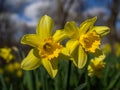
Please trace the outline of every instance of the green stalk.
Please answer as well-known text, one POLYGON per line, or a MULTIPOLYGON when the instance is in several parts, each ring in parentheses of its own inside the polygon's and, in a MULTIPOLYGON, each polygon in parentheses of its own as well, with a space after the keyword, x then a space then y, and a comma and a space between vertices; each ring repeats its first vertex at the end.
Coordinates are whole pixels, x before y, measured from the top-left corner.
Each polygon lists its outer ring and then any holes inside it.
POLYGON ((87 90, 90 90, 90 86, 88 74, 87 72, 85 76, 85 81, 87 84, 87 90))
POLYGON ((70 90, 69 86, 70 88, 70 81, 71 71, 71 67, 72 63, 73 62, 69 61, 68 68, 67 79, 67 83, 66 90, 70 90))
POLYGON ((48 89, 47 86, 48 88, 47 83, 47 75, 44 69, 45 68, 41 68, 41 80, 43 84, 43 90, 48 90, 48 89))
POLYGON ((7 90, 7 86, 2 75, 0 75, 0 81, 2 85, 2 90, 7 90))
POLYGON ((86 64, 85 72, 86 70, 85 77, 85 83, 87 83, 87 90, 90 90, 90 81, 88 76, 88 72, 87 69, 90 62, 90 55, 88 53, 88 62, 86 64))

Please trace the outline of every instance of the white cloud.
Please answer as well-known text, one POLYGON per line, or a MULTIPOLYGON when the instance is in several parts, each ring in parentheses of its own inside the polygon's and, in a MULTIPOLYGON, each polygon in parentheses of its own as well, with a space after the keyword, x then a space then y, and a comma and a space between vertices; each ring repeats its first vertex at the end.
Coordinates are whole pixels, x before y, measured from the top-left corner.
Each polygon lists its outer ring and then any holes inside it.
POLYGON ((108 12, 107 8, 103 7, 92 7, 94 8, 90 8, 83 12, 83 15, 86 16, 98 16, 102 15, 103 16, 103 20, 104 20, 108 19, 109 15, 109 10, 108 12))
POLYGON ((31 27, 34 26, 36 26, 38 21, 41 16, 45 14, 49 14, 49 12, 51 12, 55 11, 56 7, 55 9, 55 0, 40 0, 38 1, 30 3, 27 7, 26 5, 26 9, 25 7, 24 12, 25 17, 29 19, 29 21, 26 21, 26 24, 31 27))
POLYGON ((37 25, 37 21, 33 20, 27 21, 29 20, 21 19, 21 17, 19 15, 14 13, 15 14, 12 14, 10 15, 11 21, 14 21, 16 25, 16 27, 20 27, 24 25, 27 25, 29 27, 35 27, 37 25))
POLYGON ((25 21, 26 25, 29 27, 36 27, 37 25, 37 21, 25 21))
POLYGON ((20 19, 18 15, 18 14, 13 13, 13 14, 10 15, 10 18, 15 21, 19 21, 20 19))
POLYGON ((25 16, 30 19, 34 20, 38 19, 38 17, 43 13, 43 9, 44 10, 50 6, 49 2, 47 1, 38 1, 40 2, 35 2, 27 6, 24 11, 25 16))

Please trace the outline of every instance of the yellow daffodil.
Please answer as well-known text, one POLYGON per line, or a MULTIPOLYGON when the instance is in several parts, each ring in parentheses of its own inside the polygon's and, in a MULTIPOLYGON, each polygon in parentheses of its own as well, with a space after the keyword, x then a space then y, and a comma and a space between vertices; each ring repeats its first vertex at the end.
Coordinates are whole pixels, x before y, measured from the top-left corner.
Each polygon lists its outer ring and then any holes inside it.
POLYGON ((18 70, 22 67, 20 67, 20 63, 19 62, 15 62, 14 61, 13 66, 15 70, 18 70))
POLYGON ((91 60, 90 59, 90 64, 88 66, 88 76, 93 77, 91 76, 96 76, 100 78, 101 76, 102 78, 102 73, 105 67, 105 62, 103 62, 104 58, 105 57, 98 57, 96 58, 95 58, 91 60))
POLYGON ((14 57, 14 55, 12 53, 12 49, 11 48, 3 47, 5 48, 1 48, 0 51, 0 57, 1 57, 5 60, 6 60, 7 63, 11 61, 14 57))
POLYGON ((120 43, 116 43, 118 42, 114 43, 114 47, 115 53, 117 57, 120 57, 120 43))
POLYGON ((0 67, 0 74, 1 76, 4 72, 4 69, 0 67))
POLYGON ((39 22, 36 30, 36 34, 28 34, 23 36, 21 42, 23 44, 27 44, 33 47, 33 50, 32 48, 26 58, 24 58, 23 62, 22 60, 21 67, 25 70, 32 70, 37 68, 42 64, 47 71, 51 77, 55 77, 58 71, 58 60, 59 56, 63 55, 62 54, 62 51, 64 51, 64 49, 62 45, 60 44, 60 40, 61 42, 65 37, 66 39, 66 35, 65 35, 62 30, 57 30, 54 34, 54 36, 52 32, 54 24, 53 20, 48 16, 46 15, 42 17, 39 22))
POLYGON ((108 43, 105 44, 101 47, 104 53, 109 54, 111 53, 112 49, 111 45, 108 43))
POLYGON ((21 78, 23 74, 22 70, 17 70, 16 75, 16 76, 20 78, 20 76, 21 78))
POLYGON ((12 63, 9 63, 11 64, 7 64, 5 67, 5 70, 11 73, 15 72, 14 71, 14 67, 12 63))
POLYGON ((85 66, 87 59, 87 53, 95 53, 97 49, 99 49, 100 44, 101 44, 100 40, 102 39, 100 38, 108 34, 110 30, 109 29, 107 26, 94 26, 95 20, 96 22, 97 17, 93 17, 95 18, 89 19, 83 22, 80 26, 81 27, 77 27, 75 23, 76 22, 71 21, 73 22, 67 22, 64 28, 65 31, 64 31, 70 39, 66 44, 66 47, 68 50, 72 60, 73 60, 73 63, 79 68, 83 68, 85 66))

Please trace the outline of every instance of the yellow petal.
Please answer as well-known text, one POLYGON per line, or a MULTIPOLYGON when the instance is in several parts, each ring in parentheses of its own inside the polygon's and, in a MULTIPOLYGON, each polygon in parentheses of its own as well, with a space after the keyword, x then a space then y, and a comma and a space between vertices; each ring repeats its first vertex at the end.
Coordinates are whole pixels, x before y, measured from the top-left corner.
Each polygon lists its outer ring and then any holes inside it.
POLYGON ((69 40, 66 44, 66 48, 70 51, 69 52, 71 55, 72 53, 79 44, 79 41, 74 39, 69 40))
POLYGON ((102 37, 107 35, 110 31, 110 28, 106 26, 95 26, 95 28, 94 26, 90 32, 94 31, 102 37))
POLYGON ((61 53, 67 56, 71 55, 70 54, 68 49, 64 47, 63 47, 61 51, 61 53))
POLYGON ((84 67, 87 61, 87 54, 86 54, 81 46, 78 46, 74 51, 72 54, 73 59, 72 57, 73 63, 74 63, 76 67, 80 68, 80 69, 84 67))
POLYGON ((33 34, 27 34, 23 36, 21 40, 21 43, 24 44, 25 44, 35 47, 39 46, 40 42, 40 41, 37 35, 33 34))
POLYGON ((60 54, 59 55, 59 59, 62 60, 70 60, 70 54, 68 49, 64 47, 63 47, 60 54))
POLYGON ((40 58, 36 57, 38 52, 36 50, 32 49, 29 53, 26 58, 24 58, 21 64, 21 68, 25 70, 33 70, 37 68, 41 65, 41 61, 40 58))
POLYGON ((84 22, 80 24, 80 30, 79 28, 80 34, 84 34, 90 30, 93 26, 95 22, 97 19, 97 17, 93 17, 92 19, 88 19, 84 21, 84 22))
POLYGON ((51 17, 50 17, 46 15, 44 16, 43 16, 40 20, 36 29, 36 32, 38 36, 39 34, 39 38, 43 40, 51 36, 52 35, 52 31, 54 24, 54 22, 51 17))
POLYGON ((78 67, 78 51, 79 47, 78 45, 72 53, 71 56, 70 60, 71 59, 76 67, 78 67))
POLYGON ((53 78, 55 77, 58 71, 58 60, 54 59, 50 60, 44 59, 42 59, 42 63, 44 67, 47 71, 49 75, 53 78))
POLYGON ((87 59, 87 55, 81 46, 79 46, 78 57, 78 68, 82 68, 86 65, 87 59))
POLYGON ((56 30, 55 34, 53 35, 54 41, 59 42, 60 42, 66 38, 67 38, 67 36, 64 31, 65 30, 56 30))
POLYGON ((64 31, 67 35, 69 38, 78 38, 79 36, 79 29, 76 25, 76 23, 72 21, 73 22, 68 22, 65 24, 64 31))

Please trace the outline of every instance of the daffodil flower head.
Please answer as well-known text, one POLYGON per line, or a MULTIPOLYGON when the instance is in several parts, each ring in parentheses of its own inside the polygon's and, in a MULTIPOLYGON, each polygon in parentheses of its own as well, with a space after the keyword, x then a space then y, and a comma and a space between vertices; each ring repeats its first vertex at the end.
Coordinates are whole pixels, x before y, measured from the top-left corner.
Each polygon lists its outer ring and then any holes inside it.
POLYGON ((53 34, 52 32, 54 24, 53 19, 46 15, 44 16, 40 19, 40 20, 36 29, 36 34, 28 34, 23 36, 21 42, 23 44, 27 44, 33 47, 32 51, 31 49, 30 51, 26 58, 22 61, 21 66, 24 70, 32 70, 37 68, 42 64, 45 68, 51 77, 55 77, 57 73, 58 69, 58 59, 60 55, 60 53, 62 53, 63 46, 59 43, 67 37, 62 30, 58 30, 53 34))
POLYGON ((92 32, 90 33, 89 33, 81 35, 80 39, 80 43, 85 50, 86 52, 90 52, 94 53, 97 47, 98 48, 100 44, 100 36, 95 33, 97 32, 92 32))
POLYGON ((20 78, 20 76, 21 78, 23 74, 22 70, 17 70, 16 75, 16 76, 20 78))
POLYGON ((15 62, 14 61, 13 66, 15 70, 22 69, 20 67, 20 63, 19 62, 15 62))
POLYGON ((11 64, 8 64, 5 66, 5 70, 8 72, 13 73, 14 71, 14 67, 12 63, 9 63, 11 64))
POLYGON ((110 54, 112 50, 111 45, 108 43, 104 43, 106 44, 103 44, 101 48, 102 48, 103 52, 106 54, 110 54))
POLYGON ((103 60, 105 59, 100 57, 99 58, 95 58, 91 60, 90 59, 90 64, 88 66, 88 76, 93 77, 93 76, 97 76, 99 78, 103 77, 102 76, 103 71, 105 67, 105 62, 103 60))
POLYGON ((96 53, 97 49, 99 49, 99 47, 101 43, 101 41, 100 43, 102 37, 108 34, 110 30, 107 26, 94 26, 94 24, 97 19, 97 17, 93 17, 92 19, 89 19, 80 24, 80 27, 77 27, 75 23, 76 22, 71 21, 73 22, 67 22, 64 29, 65 29, 65 32, 70 39, 66 44, 66 47, 69 51, 70 56, 73 57, 70 59, 72 59, 74 64, 79 68, 83 68, 85 65, 87 61, 87 53, 96 53))
POLYGON ((4 69, 0 67, 0 74, 1 76, 4 72, 4 69))
POLYGON ((59 44, 61 43, 57 43, 53 40, 54 39, 50 37, 50 38, 45 39, 43 42, 43 44, 42 42, 40 46, 39 44, 38 51, 39 49, 39 54, 41 57, 42 58, 48 58, 46 59, 51 60, 53 58, 57 58, 58 57, 62 47, 63 46, 59 44))
POLYGON ((115 53, 117 57, 120 57, 120 43, 116 42, 115 44, 114 42, 114 47, 115 53))

